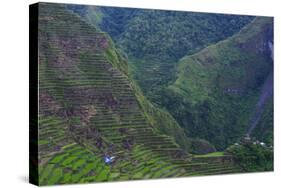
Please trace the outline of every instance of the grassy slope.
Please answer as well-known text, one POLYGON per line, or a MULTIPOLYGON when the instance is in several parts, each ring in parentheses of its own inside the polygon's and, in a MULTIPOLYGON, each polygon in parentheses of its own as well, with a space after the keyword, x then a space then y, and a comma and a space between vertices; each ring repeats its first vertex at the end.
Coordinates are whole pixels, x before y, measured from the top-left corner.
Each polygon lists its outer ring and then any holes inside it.
POLYGON ((224 152, 213 152, 211 153, 210 153, 202 155, 192 155, 195 157, 199 157, 197 158, 202 157, 219 157, 224 155, 224 152))
POLYGON ((166 101, 165 105, 170 112, 178 121, 183 126, 188 129, 191 135, 206 139, 213 143, 217 148, 222 149, 238 139, 245 131, 248 125, 251 114, 258 99, 260 87, 272 69, 272 62, 268 50, 268 42, 272 40, 272 18, 256 18, 253 22, 243 28, 239 33, 228 39, 212 45, 193 55, 182 58, 178 67, 178 73, 177 80, 167 88, 167 96, 170 100, 166 101), (179 106, 188 110, 184 112, 180 112, 176 110, 179 106))

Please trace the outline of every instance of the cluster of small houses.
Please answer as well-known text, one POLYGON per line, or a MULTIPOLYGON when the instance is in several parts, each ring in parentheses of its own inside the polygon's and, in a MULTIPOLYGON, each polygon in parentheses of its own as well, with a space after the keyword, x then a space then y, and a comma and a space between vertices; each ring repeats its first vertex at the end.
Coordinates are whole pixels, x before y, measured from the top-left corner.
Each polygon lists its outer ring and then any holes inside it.
POLYGON ((266 143, 262 142, 258 140, 253 141, 247 134, 245 137, 241 139, 240 143, 235 143, 234 146, 240 146, 238 145, 248 144, 259 145, 263 147, 269 148, 273 148, 272 144, 271 146, 267 146, 266 143))

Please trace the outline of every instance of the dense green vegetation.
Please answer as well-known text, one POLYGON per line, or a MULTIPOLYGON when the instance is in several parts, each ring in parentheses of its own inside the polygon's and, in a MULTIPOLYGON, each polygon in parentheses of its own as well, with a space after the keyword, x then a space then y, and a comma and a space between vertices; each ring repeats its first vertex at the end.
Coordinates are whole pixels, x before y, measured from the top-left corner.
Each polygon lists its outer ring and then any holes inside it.
MULTIPOLYGON (((131 73, 144 94, 153 104, 168 111, 185 130, 185 134, 194 138, 190 143, 194 143, 197 150, 192 147, 192 151, 201 153, 199 146, 213 150, 210 144, 214 144, 217 149, 221 150, 237 140, 246 130, 249 123, 249 116, 259 96, 259 90, 271 68, 263 63, 272 61, 263 55, 258 56, 254 53, 248 53, 247 49, 239 49, 238 45, 251 40, 255 40, 263 35, 270 38, 270 31, 264 32, 260 30, 264 27, 253 23, 244 34, 236 37, 237 41, 231 41, 216 50, 218 45, 211 46, 206 49, 199 61, 211 61, 203 56, 216 56, 221 58, 211 60, 223 62, 223 66, 219 67, 211 73, 208 66, 203 72, 196 64, 192 67, 192 75, 187 89, 192 91, 182 99, 184 95, 173 94, 178 92, 178 88, 173 88, 172 84, 176 79, 179 83, 179 76, 175 73, 184 67, 178 65, 188 58, 177 61, 184 56, 194 54, 205 47, 232 36, 254 18, 250 16, 244 16, 192 13, 150 10, 145 10, 105 7, 101 7, 100 11, 103 16, 102 20, 98 25, 103 30, 109 33, 116 43, 118 48, 127 54, 130 64, 129 68, 131 73), (254 63, 234 63, 238 61, 249 62, 256 62, 257 66, 254 70, 258 75, 252 76, 251 69, 254 63), (202 139, 207 140, 211 143, 208 143, 202 139), (218 75, 219 71, 224 72, 218 75), (225 90, 230 90, 230 94, 225 90), (217 117, 218 112, 221 116, 217 117), (197 84, 202 81, 201 85, 197 84), (206 89, 203 87, 211 87, 206 89), (208 145, 211 147, 203 147, 208 145)), ((260 138, 270 142, 270 120, 268 115, 263 118, 269 126, 263 125, 268 131, 264 136, 255 134, 260 138)), ((271 26, 263 26, 270 29, 271 26)), ((186 86, 187 82, 181 84, 186 86)))
POLYGON ((181 147, 184 151, 188 152, 192 152, 191 141, 186 135, 184 129, 178 125, 178 124, 174 118, 166 111, 156 107, 150 102, 145 98, 140 89, 133 79, 131 81, 135 90, 135 93, 140 105, 143 110, 145 115, 152 126, 156 128, 156 129, 159 133, 163 133, 170 136, 175 139, 175 140, 181 147))
POLYGON ((265 107, 264 113, 263 113, 258 125, 254 130, 252 134, 252 137, 257 138, 263 141, 269 145, 273 145, 273 116, 273 99, 270 99, 267 103, 265 107))
POLYGON ((248 23, 253 18, 249 17, 242 17, 230 15, 221 15, 217 14, 215 15, 196 13, 190 13, 175 11, 161 11, 145 10, 141 12, 132 20, 127 24, 126 29, 118 38, 118 44, 120 44, 128 54, 138 58, 153 56, 157 56, 161 60, 165 60, 169 59, 176 60, 187 54, 191 54, 208 45, 230 36, 241 29, 241 27, 248 23))
POLYGON ((232 146, 227 149, 227 152, 231 153, 233 155, 235 159, 244 170, 248 172, 267 171, 272 171, 273 169, 273 150, 267 147, 259 145, 261 144, 257 144, 247 143, 249 144, 244 144, 236 146, 232 146))
MULTIPOLYGON (((255 91, 245 94, 242 101, 238 99, 233 100, 233 96, 222 97, 221 91, 217 91, 216 87, 219 83, 208 81, 216 78, 208 78, 211 74, 207 73, 204 82, 214 88, 207 92, 201 87, 197 87, 188 86, 188 89, 192 89, 192 96, 185 96, 184 101, 181 96, 175 95, 171 86, 167 87, 176 80, 178 76, 175 72, 183 67, 177 68, 178 60, 185 55, 194 54, 209 45, 226 38, 230 37, 251 21, 254 18, 250 16, 243 16, 212 14, 193 13, 150 10, 143 10, 123 8, 103 7, 98 7, 103 19, 97 24, 102 30, 107 32, 113 39, 121 51, 125 52, 130 63, 129 65, 130 73, 140 87, 143 93, 154 105, 167 110, 185 130, 185 134, 194 138, 190 143, 194 144, 191 150, 195 152, 209 151, 214 151, 213 144, 219 149, 223 149, 240 137, 242 132, 245 132, 248 124, 248 119, 247 115, 252 108, 247 106, 253 106, 258 95, 255 91), (225 114, 234 114, 241 117, 238 122, 232 115, 226 116, 222 115, 220 119, 216 117, 221 110, 225 114), (215 96, 202 98, 202 101, 196 101, 195 97, 202 97, 207 96, 211 93, 215 96), (217 103, 216 100, 223 100, 222 103, 217 103)), ((234 45, 232 46, 229 41, 227 48, 220 50, 220 56, 229 59, 220 59, 226 64, 227 61, 234 61, 235 58, 241 55, 234 45)), ((238 65, 236 69, 229 69, 221 70, 226 73, 220 77, 221 87, 229 87, 226 82, 222 81, 244 74, 240 71, 245 68, 238 65)), ((253 60, 255 58, 245 53, 243 61, 253 60)), ((259 70, 255 69, 262 74, 268 70, 261 66, 259 70)), ((85 19, 86 16, 74 10, 77 13, 85 19)), ((237 80, 229 81, 232 86, 237 80)), ((258 79, 262 82, 264 78, 262 76, 258 79)), ((182 64, 182 59, 178 64, 182 64)), ((193 73, 196 77, 197 72, 193 73)))
POLYGON ((118 46, 128 55, 131 71, 134 78, 140 86, 146 97, 155 104, 159 104, 159 96, 161 98, 162 88, 175 79, 175 64, 179 59, 185 55, 194 53, 210 44, 226 38, 232 35, 240 29, 252 19, 252 17, 245 17, 230 15, 191 13, 176 11, 142 10, 119 8, 120 9, 104 7, 102 11, 105 17, 99 25, 105 31, 109 33, 111 37, 115 40, 118 46), (118 32, 115 32, 117 26, 118 32))
POLYGON ((132 57, 140 58, 152 56, 157 56, 160 60, 172 59, 174 60, 183 57, 184 55, 193 53, 203 47, 232 35, 239 30, 246 24, 254 18, 250 16, 241 16, 217 14, 194 13, 190 12, 154 10, 147 10, 128 8, 104 7, 98 7, 95 9, 89 10, 88 6, 75 6, 70 9, 85 18, 89 17, 89 12, 100 12, 102 18, 98 24, 101 29, 109 34, 117 43, 123 47, 127 54, 134 56, 132 57))
MULTIPOLYGON (((245 25, 254 18, 250 16, 242 16, 218 14, 210 14, 186 12, 179 11, 147 10, 127 8, 105 7, 96 7, 102 18, 98 25, 102 30, 108 33, 113 39, 117 45, 117 47, 126 53, 129 59, 131 72, 146 97, 155 104, 159 104, 159 98, 162 92, 162 88, 175 79, 175 65, 179 59, 188 54, 192 54, 213 43, 217 42, 230 36, 239 31, 245 25)), ((96 21, 93 22, 88 19, 93 13, 87 6, 77 7, 75 6, 70 8, 90 23, 96 23, 96 21), (85 11, 81 14, 81 8, 85 11)))
MULTIPOLYGON (((272 39, 272 20, 269 18, 257 18, 252 23, 247 26, 238 34, 230 38, 216 44, 208 47, 196 54, 182 58, 179 65, 177 80, 167 88, 162 100, 163 104, 179 123, 188 130, 189 136, 196 136, 208 140, 220 150, 225 148, 230 144, 238 140, 248 129, 253 112, 260 95, 264 83, 267 77, 271 74, 273 67, 272 61, 268 47, 264 45, 270 43, 272 39)), ((272 125, 272 118, 267 120, 265 127, 269 130, 272 125)), ((268 118, 272 117, 269 112, 274 110, 269 106, 266 111, 268 118)))
POLYGON ((198 159, 187 153, 190 149, 190 141, 176 121, 168 112, 157 108, 146 99, 137 85, 130 75, 127 62, 122 52, 117 49, 108 35, 59 5, 44 3, 40 3, 39 27, 39 82, 40 86, 39 95, 40 108, 39 113, 39 185, 48 185, 72 183, 99 182, 103 181, 174 177, 240 172, 241 168, 231 161, 225 162, 225 156, 220 156, 216 159, 205 157, 198 159), (105 159, 107 155, 115 157, 113 163, 106 163, 105 159))
MULTIPOLYGON (((99 12, 103 17, 98 25, 103 30, 107 32, 114 40, 118 48, 128 55, 130 73, 137 82, 145 96, 156 106, 167 110, 184 129, 186 135, 194 139, 189 139, 190 150, 194 152, 211 151, 215 150, 212 144, 220 151, 239 139, 247 130, 253 109, 259 97, 262 85, 267 75, 272 69, 271 60, 267 51, 261 54, 253 49, 253 45, 262 45, 263 40, 272 39, 272 29, 271 20, 263 22, 256 21, 243 29, 243 33, 232 39, 227 39, 253 20, 252 16, 244 16, 178 12, 106 7, 99 7, 99 12), (195 62, 208 62, 211 66, 203 64, 199 66, 195 62), (210 45, 225 39, 221 44, 210 45), (185 73, 180 75, 174 74, 178 71, 185 73), (188 75, 189 80, 183 75, 188 75), (184 63, 188 67, 182 67, 184 63), (193 59, 192 54, 196 54, 193 59)), ((269 102, 257 127, 252 135, 272 144, 272 102, 269 102)))
MULTIPOLYGON (((267 170, 272 170, 272 151, 258 146, 242 145, 223 150, 241 138, 247 131, 251 117, 255 116, 255 109, 267 77, 272 74, 273 66, 268 45, 272 43, 272 20, 268 18, 256 18, 244 16, 163 11, 69 5, 65 6, 40 2, 39 29, 39 100, 40 104, 39 115, 39 184, 45 185, 139 179, 176 177, 267 170), (106 164, 104 156, 114 156, 114 162, 106 164)), ((252 135, 268 143, 273 145, 273 98, 269 97, 262 109, 262 115, 252 135)))
MULTIPOLYGON (((133 68, 133 66, 138 66, 138 63, 132 64, 129 71, 126 62, 126 54, 122 53, 122 48, 112 49, 107 49, 107 56, 111 63, 115 64, 117 66, 122 66, 121 69, 124 74, 128 75, 133 87, 134 87, 139 103, 144 111, 147 117, 150 122, 156 129, 162 133, 172 136, 181 147, 186 151, 191 151, 190 142, 182 128, 178 124, 172 116, 167 112, 163 109, 156 108, 151 102, 146 99, 143 95, 147 91, 145 87, 137 86, 142 83, 134 81, 139 68, 133 68)), ((109 35, 115 39, 119 35, 126 30, 126 24, 138 14, 143 11, 139 9, 113 8, 107 7, 95 7, 83 6, 69 5, 66 7, 79 15, 88 23, 94 26, 98 25, 102 31, 106 31, 109 35)), ((162 78, 161 75, 158 79, 161 84, 167 82, 165 80, 161 80, 162 78)), ((114 46, 113 41, 110 45, 114 46)), ((165 72, 164 68, 161 72, 165 72)), ((173 66, 167 65, 172 68, 173 66)), ((168 69, 172 71, 174 69, 168 69)), ((169 78, 167 76, 167 81, 169 78)), ((153 82, 155 80, 150 80, 153 82)), ((140 79, 136 79, 137 81, 140 79)))

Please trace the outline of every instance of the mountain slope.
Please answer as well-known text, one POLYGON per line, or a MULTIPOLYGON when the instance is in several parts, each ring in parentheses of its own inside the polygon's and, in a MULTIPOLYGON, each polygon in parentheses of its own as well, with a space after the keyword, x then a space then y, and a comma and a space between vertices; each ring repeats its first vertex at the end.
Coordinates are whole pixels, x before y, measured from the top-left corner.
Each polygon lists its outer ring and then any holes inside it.
POLYGON ((98 25, 101 29, 109 34, 113 39, 117 45, 128 57, 132 74, 147 98, 155 104, 159 104, 159 96, 162 92, 162 88, 174 79, 175 63, 184 56, 192 54, 211 44, 224 39, 234 34, 251 21, 254 17, 248 16, 244 16, 217 14, 210 14, 189 12, 139 9, 130 8, 83 6, 79 7, 74 6, 67 7, 83 18, 89 23, 94 24, 98 21, 91 20, 99 20, 98 25), (99 14, 98 18, 90 15, 95 15, 99 14))
MULTIPOLYGON (((129 62, 129 71, 133 78, 139 86, 141 91, 145 96, 154 105, 146 105, 147 107, 156 106, 163 111, 165 106, 162 104, 167 100, 163 96, 164 91, 167 86, 176 79, 176 66, 179 59, 185 55, 194 53, 211 44, 224 39, 234 34, 251 21, 255 17, 249 16, 245 16, 218 14, 211 14, 187 12, 175 11, 151 10, 128 8, 89 6, 79 6, 71 5, 67 7, 87 22, 93 25, 97 25, 102 30, 108 33, 116 43, 119 50, 123 51, 129 62)), ((170 136, 176 137, 178 143, 189 152, 193 150, 190 146, 193 141, 189 139, 183 139, 183 134, 179 134, 180 129, 170 136)), ((208 151, 216 151, 211 144, 201 139, 194 142, 201 145, 208 151)), ((165 134, 170 133, 172 129, 158 126, 165 134)), ((173 120, 169 121, 174 125, 168 127, 178 127, 177 122, 173 120)), ((162 120, 166 115, 160 115, 162 120)), ((185 128, 185 134, 189 134, 185 128)))
MULTIPOLYGON (((242 171, 233 162, 230 156, 220 156, 216 158, 192 158, 182 150, 172 137, 159 133, 157 127, 159 123, 153 121, 160 118, 163 113, 150 105, 138 90, 136 85, 130 80, 126 61, 121 56, 107 34, 83 21, 76 15, 66 10, 64 6, 46 3, 39 3, 39 105, 39 165, 40 185, 47 185, 71 183, 98 182, 112 180, 145 179, 150 178, 175 177, 193 175, 215 174, 237 172, 242 171), (107 164, 103 158, 108 156, 115 157, 113 163, 107 164)), ((176 125, 172 117, 164 115, 166 119, 162 123, 170 123, 170 126, 176 125)))
MULTIPOLYGON (((76 5, 65 5, 70 10, 81 17, 85 21, 95 27, 100 31, 106 31, 110 36, 115 38, 126 30, 128 22, 133 19, 141 13, 143 13, 142 9, 121 8, 103 7, 92 6, 76 5)), ((157 128, 160 132, 173 137, 180 146, 186 151, 191 151, 190 144, 190 140, 186 136, 183 130, 169 113, 164 111, 163 109, 156 108, 151 102, 147 100, 143 93, 147 89, 139 88, 139 84, 134 81, 132 71, 131 70, 129 74, 127 70, 123 73, 128 75, 131 82, 136 92, 137 97, 141 106, 149 120, 152 125, 157 128), (165 124, 161 123, 165 121, 165 124)), ((122 53, 118 47, 118 53, 126 56, 126 54, 122 53)))
MULTIPOLYGON (((193 55, 182 58, 178 67, 178 73, 176 81, 167 88, 166 96, 163 96, 164 105, 180 124, 188 130, 191 136, 205 139, 209 141, 219 149, 223 149, 239 139, 242 135, 247 133, 252 118, 256 112, 256 103, 258 103, 260 94, 262 91, 263 85, 269 75, 272 75, 273 68, 272 51, 271 47, 273 43, 273 25, 272 18, 267 18, 261 17, 255 19, 241 30, 238 34, 214 45, 212 45, 193 55)), ((272 92, 267 94, 267 100, 263 102, 263 109, 267 102, 272 104, 272 92)), ((272 123, 269 122, 268 129, 272 129, 272 123)), ((271 105, 269 105, 269 111, 273 110, 271 105)))

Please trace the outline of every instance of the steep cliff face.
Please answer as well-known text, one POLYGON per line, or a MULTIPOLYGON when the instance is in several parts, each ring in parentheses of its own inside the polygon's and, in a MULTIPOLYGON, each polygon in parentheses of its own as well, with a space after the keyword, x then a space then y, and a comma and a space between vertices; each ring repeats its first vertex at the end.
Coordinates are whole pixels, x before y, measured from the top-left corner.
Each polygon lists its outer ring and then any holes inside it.
POLYGON ((273 25, 272 18, 256 18, 250 24, 246 26, 236 35, 209 47, 193 55, 184 57, 180 62, 177 79, 173 84, 169 86, 166 94, 169 99, 165 100, 165 105, 169 111, 178 121, 184 127, 193 135, 206 139, 215 145, 217 148, 222 149, 236 140, 242 135, 246 133, 250 126, 255 127, 258 123, 266 102, 272 100, 272 80, 273 62, 272 57, 273 33, 273 25), (178 106, 185 110, 181 111, 177 110, 178 106))

